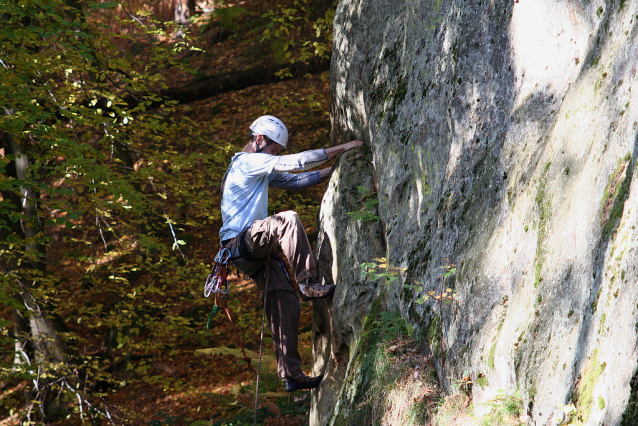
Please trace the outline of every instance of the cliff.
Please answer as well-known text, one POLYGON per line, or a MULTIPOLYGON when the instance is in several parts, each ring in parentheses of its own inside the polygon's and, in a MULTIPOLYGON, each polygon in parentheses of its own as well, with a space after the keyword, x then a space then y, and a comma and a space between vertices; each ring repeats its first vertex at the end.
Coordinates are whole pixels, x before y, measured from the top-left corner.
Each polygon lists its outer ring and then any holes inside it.
POLYGON ((638 88, 638 3, 623 1, 442 1, 353 0, 340 2, 336 15, 331 72, 333 143, 339 143, 356 138, 366 141, 366 150, 345 154, 336 167, 321 207, 317 254, 323 275, 339 286, 333 301, 315 303, 315 372, 326 372, 326 380, 314 394, 311 424, 353 424, 370 382, 369 363, 362 362, 374 341, 365 331, 379 311, 398 312, 412 338, 432 353, 440 385, 451 394, 460 380, 469 374, 475 411, 501 395, 516 395, 524 408, 527 424, 544 425, 568 419, 579 424, 634 424, 635 374, 637 366, 638 284, 636 156, 638 147, 638 104, 631 96, 638 88), (385 256, 389 265, 406 269, 392 281, 362 277, 360 264, 385 256), (440 296, 449 286, 455 297, 449 304, 422 298, 428 291, 440 296))

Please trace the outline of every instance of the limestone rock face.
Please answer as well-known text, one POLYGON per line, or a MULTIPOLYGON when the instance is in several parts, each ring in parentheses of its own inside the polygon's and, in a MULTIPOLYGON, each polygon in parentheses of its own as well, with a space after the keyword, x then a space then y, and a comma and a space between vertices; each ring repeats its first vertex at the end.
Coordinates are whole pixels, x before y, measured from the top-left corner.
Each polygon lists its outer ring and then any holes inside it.
POLYGON ((584 424, 619 424, 628 418, 637 363, 638 285, 638 191, 635 180, 638 149, 638 100, 632 99, 638 88, 638 2, 525 0, 449 1, 341 0, 336 15, 331 75, 333 135, 334 144, 357 138, 365 141, 369 152, 351 152, 340 160, 322 204, 318 256, 325 275, 340 286, 332 301, 315 303, 317 372, 327 372, 326 381, 313 397, 312 425, 334 424, 349 389, 343 386, 365 317, 380 289, 360 277, 360 264, 384 255, 392 265, 408 268, 409 281, 422 281, 426 291, 439 291, 442 267, 454 263, 457 273, 444 282, 456 292, 455 302, 442 308, 435 302, 415 303, 420 294, 404 287, 406 279, 395 281, 386 292, 387 305, 401 312, 417 337, 435 344, 438 373, 445 387, 468 370, 473 378, 486 377, 472 392, 476 407, 502 393, 520 392, 532 424, 546 425, 568 404, 573 404, 584 424), (361 222, 344 213, 363 208, 356 186, 375 187, 380 221, 361 222), (442 323, 441 335, 433 335, 424 327, 435 317, 442 323))

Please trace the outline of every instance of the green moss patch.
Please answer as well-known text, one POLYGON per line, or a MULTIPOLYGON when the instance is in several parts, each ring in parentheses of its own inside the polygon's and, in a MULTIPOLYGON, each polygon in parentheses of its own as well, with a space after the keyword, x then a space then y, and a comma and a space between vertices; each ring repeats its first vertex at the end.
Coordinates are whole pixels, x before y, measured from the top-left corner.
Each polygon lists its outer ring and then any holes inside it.
POLYGON ((502 393, 489 402, 490 408, 490 412, 481 419, 481 426, 512 426, 523 425, 519 418, 524 412, 524 405, 519 391, 518 391, 510 395, 502 393))
POLYGON ((551 163, 546 164, 540 179, 535 200, 539 213, 538 233, 535 263, 535 276, 534 283, 535 287, 538 287, 542 281, 541 271, 546 257, 544 245, 548 229, 548 225, 551 215, 551 200, 546 192, 547 180, 551 163))
POLYGON ((592 354, 586 366, 577 380, 578 382, 576 389, 572 397, 572 402, 576 408, 575 412, 571 420, 572 424, 587 424, 594 408, 594 404, 600 405, 599 401, 594 401, 594 390, 606 366, 606 363, 599 363, 597 348, 592 354))

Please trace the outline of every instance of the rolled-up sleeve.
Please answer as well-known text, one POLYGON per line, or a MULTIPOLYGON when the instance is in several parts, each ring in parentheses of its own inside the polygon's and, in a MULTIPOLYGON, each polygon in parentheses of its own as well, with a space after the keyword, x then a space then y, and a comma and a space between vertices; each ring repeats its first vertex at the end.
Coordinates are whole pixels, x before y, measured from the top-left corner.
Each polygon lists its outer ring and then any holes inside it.
POLYGON ((313 172, 308 172, 295 174, 283 172, 284 173, 277 173, 270 176, 269 182, 269 186, 283 189, 292 192, 299 192, 309 187, 317 184, 321 182, 320 173, 318 170, 313 172))

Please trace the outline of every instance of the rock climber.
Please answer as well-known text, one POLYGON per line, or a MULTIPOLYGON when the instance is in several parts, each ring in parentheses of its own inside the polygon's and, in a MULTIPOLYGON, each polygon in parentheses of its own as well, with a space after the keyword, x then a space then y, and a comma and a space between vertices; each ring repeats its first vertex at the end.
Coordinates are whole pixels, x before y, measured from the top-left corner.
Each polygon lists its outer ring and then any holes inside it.
POLYGON ((286 155, 278 155, 288 145, 288 131, 283 122, 276 117, 265 115, 256 119, 250 127, 251 132, 247 143, 242 151, 234 155, 222 182, 222 194, 221 209, 223 225, 220 231, 221 244, 232 252, 231 262, 241 271, 255 280, 260 293, 272 335, 279 376, 285 381, 285 390, 290 392, 302 389, 312 389, 318 386, 324 376, 310 377, 302 372, 298 343, 300 304, 296 290, 288 276, 288 270, 294 275, 302 300, 306 301, 328 297, 334 292, 335 285, 323 285, 317 276, 313 253, 305 231, 296 213, 288 210, 268 217, 268 190, 270 186, 297 192, 319 183, 330 174, 330 167, 316 171, 299 173, 289 173, 312 169, 340 154, 363 145, 360 141, 354 141, 333 147, 286 155))

